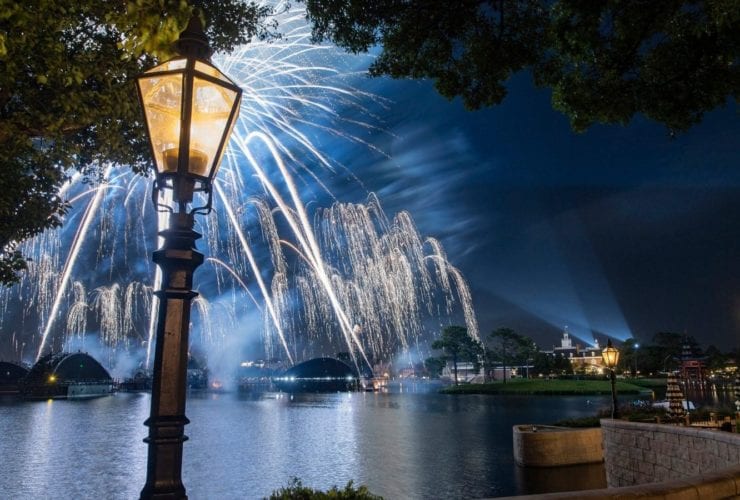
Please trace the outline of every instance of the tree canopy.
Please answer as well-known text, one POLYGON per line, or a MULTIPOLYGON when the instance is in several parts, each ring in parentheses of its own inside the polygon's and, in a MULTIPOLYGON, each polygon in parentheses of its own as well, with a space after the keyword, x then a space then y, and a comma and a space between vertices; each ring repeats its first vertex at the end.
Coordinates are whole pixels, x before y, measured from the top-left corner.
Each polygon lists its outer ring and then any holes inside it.
POLYGON ((458 383, 458 361, 467 361, 472 363, 477 371, 480 367, 480 358, 483 353, 483 348, 480 342, 473 338, 468 333, 467 328, 460 326, 449 326, 444 328, 440 338, 434 341, 431 345, 432 349, 441 349, 445 354, 453 362, 454 380, 456 386, 458 383))
POLYGON ((445 359, 440 357, 429 357, 424 360, 424 368, 428 371, 430 378, 438 378, 441 374, 443 370, 445 363, 445 359))
POLYGON ((555 0, 467 0, 456 2, 431 2, 424 0, 305 0, 316 41, 328 39, 352 52, 363 52, 379 47, 380 53, 368 70, 374 76, 386 75, 396 78, 431 78, 440 94, 448 98, 461 97, 467 108, 475 109, 500 103, 506 95, 505 83, 513 73, 530 68, 538 85, 552 89, 553 107, 567 114, 574 129, 581 132, 596 122, 625 124, 639 112, 677 132, 697 124, 705 113, 740 96, 740 0, 555 0))
POLYGON ((506 381, 506 368, 511 366, 514 363, 521 363, 528 364, 528 360, 537 352, 536 344, 528 337, 522 335, 510 328, 502 327, 495 330, 490 334, 490 338, 495 342, 490 352, 490 356, 493 360, 500 361, 503 366, 503 376, 504 384, 506 381))
POLYGON ((15 282, 27 263, 19 250, 20 242, 60 223, 68 206, 57 194, 73 166, 92 179, 99 175, 103 164, 127 164, 139 172, 147 170, 148 149, 133 78, 158 59, 171 56, 173 43, 194 13, 203 16, 213 49, 227 51, 256 37, 270 37, 275 26, 269 22, 270 8, 239 0, 162 2, 154 0, 138 0, 134 2, 103 2, 92 0, 19 2, 0 0, 0 204, 0 284, 15 282))

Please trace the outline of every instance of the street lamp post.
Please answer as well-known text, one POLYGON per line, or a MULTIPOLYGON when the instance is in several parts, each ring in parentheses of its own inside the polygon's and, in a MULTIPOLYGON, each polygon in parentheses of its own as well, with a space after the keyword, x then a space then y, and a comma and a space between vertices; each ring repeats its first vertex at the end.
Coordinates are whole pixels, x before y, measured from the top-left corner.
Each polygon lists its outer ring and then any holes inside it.
POLYGON ((164 240, 162 247, 154 253, 153 260, 162 269, 162 289, 156 292, 159 301, 150 416, 144 423, 149 427, 147 477, 141 493, 141 499, 176 499, 187 498, 181 476, 183 444, 186 439, 183 427, 189 422, 185 415, 188 342, 191 302, 198 294, 192 290, 193 271, 203 262, 203 255, 196 250, 194 241, 202 236, 193 230, 194 214, 211 212, 212 184, 238 113, 242 90, 210 63, 211 50, 199 19, 194 18, 177 41, 178 56, 147 71, 137 78, 138 95, 145 115, 147 131, 155 166, 155 176, 152 199, 158 211, 169 212, 169 227, 159 233, 164 240), (199 193, 198 200, 203 206, 194 206, 194 193, 199 193))
POLYGON ((633 359, 634 365, 635 377, 639 375, 637 362, 638 352, 640 345, 639 343, 635 343, 634 346, 633 359))
POLYGON ((612 398, 612 419, 619 418, 618 405, 616 389, 616 381, 615 368, 617 365, 619 358, 619 350, 613 347, 612 344, 611 339, 608 339, 607 346, 602 352, 602 359, 605 365, 610 371, 611 390, 612 398))

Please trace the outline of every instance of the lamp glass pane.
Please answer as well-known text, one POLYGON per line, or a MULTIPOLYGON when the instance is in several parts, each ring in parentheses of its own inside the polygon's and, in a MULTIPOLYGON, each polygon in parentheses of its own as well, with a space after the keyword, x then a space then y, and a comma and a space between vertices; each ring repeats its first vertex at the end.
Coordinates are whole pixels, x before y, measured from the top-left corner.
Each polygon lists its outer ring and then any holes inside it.
POLYGON ((190 137, 190 158, 189 173, 200 176, 209 177, 215 175, 220 159, 216 157, 220 145, 226 133, 230 130, 229 117, 237 99, 237 92, 206 80, 195 77, 193 91, 193 102, 190 137))
MULTIPOLYGON (((150 137, 154 152, 156 168, 159 173, 175 172, 177 168, 177 153, 179 145, 182 103, 182 74, 162 75, 142 76, 138 80, 150 137)), ((160 68, 168 63, 156 67, 160 68)))
POLYGON ((219 70, 215 67, 211 65, 201 61, 196 60, 194 67, 196 71, 201 72, 211 77, 216 78, 233 85, 233 82, 225 75, 219 70))
POLYGON ((618 363, 619 356, 619 352, 616 348, 608 347, 602 351, 602 358, 604 363, 607 367, 611 368, 615 367, 618 363))
POLYGON ((180 70, 185 69, 187 62, 187 58, 175 58, 177 59, 172 59, 165 62, 146 71, 145 73, 154 73, 167 71, 180 70))

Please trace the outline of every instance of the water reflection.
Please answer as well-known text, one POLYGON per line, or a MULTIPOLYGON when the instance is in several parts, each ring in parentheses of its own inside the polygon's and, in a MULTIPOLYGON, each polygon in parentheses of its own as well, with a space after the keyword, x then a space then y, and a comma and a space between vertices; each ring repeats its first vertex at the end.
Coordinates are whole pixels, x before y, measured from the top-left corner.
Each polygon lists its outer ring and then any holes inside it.
MULTIPOLYGON (((225 499, 262 498, 299 476, 306 485, 324 489, 352 480, 389 499, 478 498, 530 492, 534 483, 550 484, 540 472, 517 469, 512 456, 512 425, 524 423, 547 424, 559 419, 590 415, 609 404, 609 398, 579 397, 472 396, 456 397, 430 393, 411 392, 405 393, 352 393, 286 396, 275 394, 245 397, 234 394, 190 394, 187 413, 192 423, 185 430, 191 439, 185 443, 183 477, 190 499, 214 498, 225 499)), ((5 498, 136 498, 144 482, 146 461, 145 426, 150 401, 148 394, 121 394, 87 401, 20 402, 0 404, 0 453, 6 458, 5 473, 0 476, 0 490, 5 498)), ((566 475, 583 479, 584 473, 566 475)))
POLYGON ((696 380, 690 380, 681 382, 681 387, 687 399, 693 402, 697 407, 701 406, 726 407, 730 408, 733 406, 734 396, 733 385, 731 380, 700 381, 696 380))

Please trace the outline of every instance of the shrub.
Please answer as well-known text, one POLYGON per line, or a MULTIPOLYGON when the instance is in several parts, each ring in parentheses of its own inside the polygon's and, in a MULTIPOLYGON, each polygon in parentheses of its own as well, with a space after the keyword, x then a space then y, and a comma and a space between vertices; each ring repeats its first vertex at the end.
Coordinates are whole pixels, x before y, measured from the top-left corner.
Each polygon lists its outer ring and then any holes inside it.
POLYGON ((382 500, 382 497, 373 494, 369 492, 366 486, 362 485, 356 488, 353 486, 353 481, 349 481, 347 485, 341 490, 334 486, 326 492, 313 489, 303 485, 299 478, 293 478, 290 485, 279 489, 273 492, 268 500, 382 500))
POLYGON ((600 416, 593 416, 591 417, 585 417, 565 419, 554 423, 553 425, 561 427, 583 428, 600 427, 600 416))

